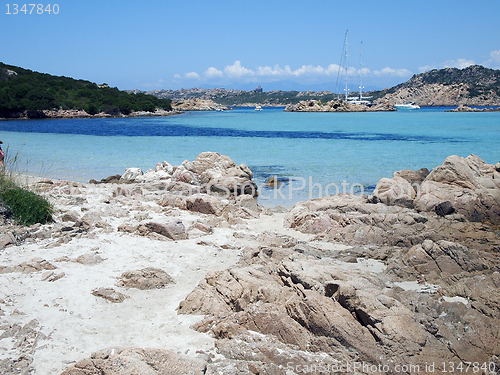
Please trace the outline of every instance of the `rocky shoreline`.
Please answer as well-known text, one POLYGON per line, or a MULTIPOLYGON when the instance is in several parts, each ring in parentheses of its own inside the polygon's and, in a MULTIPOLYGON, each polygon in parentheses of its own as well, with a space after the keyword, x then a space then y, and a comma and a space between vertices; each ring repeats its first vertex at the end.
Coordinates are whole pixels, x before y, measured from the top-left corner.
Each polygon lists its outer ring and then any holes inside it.
POLYGON ((397 110, 386 102, 380 103, 372 106, 368 106, 363 104, 355 104, 342 100, 334 100, 324 103, 317 100, 311 100, 307 101, 301 101, 296 104, 288 104, 284 110, 286 112, 372 112, 393 111, 397 110))
POLYGON ((371 196, 336 195, 297 203, 292 209, 260 207, 256 202, 252 172, 244 164, 236 165, 228 156, 207 152, 176 167, 164 161, 145 172, 130 167, 124 174, 87 184, 48 179, 30 179, 25 182, 50 199, 55 208, 53 224, 19 227, 3 213, 0 237, 0 370, 1 374, 222 374, 417 373, 442 373, 452 366, 475 366, 476 373, 499 374, 500 362, 500 163, 491 166, 474 155, 465 158, 451 156, 431 171, 397 171, 392 178, 382 179, 371 196))
POLYGON ((496 112, 500 111, 500 107, 494 108, 472 108, 468 106, 464 105, 460 105, 456 108, 445 112, 496 112))
POLYGON ((110 113, 106 112, 102 112, 92 115, 83 110, 62 110, 64 109, 54 110, 27 111, 12 113, 8 117, 2 118, 0 116, 0 120, 19 119, 60 119, 83 118, 106 118, 129 117, 154 117, 169 116, 181 114, 186 111, 219 111, 228 110, 227 106, 222 106, 210 100, 192 99, 172 102, 172 111, 168 111, 160 109, 156 109, 155 112, 141 111, 132 112, 127 115, 123 114, 118 111, 110 113))
POLYGON ((172 101, 172 108, 177 111, 221 111, 228 110, 227 107, 216 103, 212 100, 206 99, 186 99, 184 100, 172 101))
POLYGON ((85 118, 106 118, 129 117, 150 117, 171 116, 183 113, 180 111, 169 111, 157 109, 155 112, 140 111, 132 112, 128 115, 125 115, 119 112, 110 113, 102 112, 92 115, 83 110, 66 110, 61 109, 57 110, 27 111, 12 113, 7 117, 0 117, 0 120, 25 119, 62 119, 85 118))

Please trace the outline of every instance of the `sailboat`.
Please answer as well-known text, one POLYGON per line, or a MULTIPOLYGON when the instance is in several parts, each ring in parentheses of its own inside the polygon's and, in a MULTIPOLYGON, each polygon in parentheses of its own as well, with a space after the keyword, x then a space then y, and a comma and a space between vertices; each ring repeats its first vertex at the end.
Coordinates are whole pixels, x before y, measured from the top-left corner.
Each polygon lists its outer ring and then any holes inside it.
POLYGON ((362 71, 363 67, 362 66, 363 46, 363 42, 361 42, 360 63, 360 79, 359 92, 359 96, 353 97, 347 97, 346 100, 350 103, 360 105, 364 105, 371 106, 372 104, 368 99, 373 98, 370 96, 363 96, 363 91, 364 87, 362 84, 362 71))
POLYGON ((346 30, 343 52, 340 65, 339 71, 339 75, 337 78, 337 86, 338 84, 341 68, 345 71, 345 88, 344 99, 346 102, 354 104, 371 106, 372 104, 368 99, 372 97, 363 96, 363 91, 364 87, 362 84, 362 48, 363 46, 361 41, 360 66, 360 75, 359 96, 349 97, 348 80, 348 53, 347 55, 348 47, 348 30, 346 30))

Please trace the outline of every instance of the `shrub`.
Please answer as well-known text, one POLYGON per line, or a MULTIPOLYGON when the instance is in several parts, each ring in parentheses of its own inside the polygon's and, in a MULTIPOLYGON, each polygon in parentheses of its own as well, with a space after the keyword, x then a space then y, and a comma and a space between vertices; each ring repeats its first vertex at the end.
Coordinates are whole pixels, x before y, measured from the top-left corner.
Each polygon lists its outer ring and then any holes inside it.
POLYGON ((52 206, 45 198, 31 191, 22 188, 18 186, 12 181, 4 177, 0 177, 0 200, 9 208, 17 222, 24 225, 31 225, 37 223, 45 224, 46 223, 52 221, 52 206))

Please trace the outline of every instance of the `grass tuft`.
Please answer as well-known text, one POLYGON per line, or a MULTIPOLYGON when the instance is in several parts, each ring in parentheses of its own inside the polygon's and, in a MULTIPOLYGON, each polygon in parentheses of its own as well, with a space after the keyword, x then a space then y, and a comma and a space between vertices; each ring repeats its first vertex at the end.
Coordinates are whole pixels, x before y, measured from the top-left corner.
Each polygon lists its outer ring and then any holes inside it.
MULTIPOLYGON (((13 173, 1 174, 0 170, 0 202, 8 208, 16 221, 20 224, 29 226, 38 223, 45 224, 52 221, 53 208, 47 199, 42 196, 22 187, 17 184, 13 173)), ((17 154, 12 158, 6 158, 6 164, 16 164, 18 160, 17 154)), ((8 155, 6 151, 6 156, 8 155)))
POLYGON ((43 197, 33 192, 17 186, 11 186, 6 188, 2 187, 0 190, 0 198, 10 209, 16 221, 21 224, 29 226, 38 223, 44 224, 48 222, 52 221, 52 208, 49 202, 43 197))

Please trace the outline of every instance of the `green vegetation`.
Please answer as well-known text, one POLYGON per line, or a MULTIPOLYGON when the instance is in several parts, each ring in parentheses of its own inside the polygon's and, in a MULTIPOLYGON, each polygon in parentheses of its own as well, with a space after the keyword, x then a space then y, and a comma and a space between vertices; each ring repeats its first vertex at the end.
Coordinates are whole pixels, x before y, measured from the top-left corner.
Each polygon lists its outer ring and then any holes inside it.
POLYGON ((53 209, 48 200, 32 191, 22 187, 17 183, 19 176, 17 179, 12 171, 18 169, 19 157, 19 152, 13 156, 9 155, 8 148, 5 151, 4 163, 10 172, 4 174, 0 173, 0 205, 6 207, 8 215, 12 215, 15 220, 20 224, 28 226, 37 223, 43 224, 52 221, 52 215, 53 209))
POLYGON ((35 72, 25 69, 0 63, 0 117, 10 117, 13 113, 26 111, 29 117, 43 117, 42 110, 74 109, 83 110, 92 115, 102 112, 114 115, 121 114, 127 115, 134 111, 153 111, 157 108, 171 111, 171 101, 167 99, 159 99, 153 96, 140 93, 136 95, 121 91, 116 88, 112 88, 105 84, 99 85, 88 81, 56 76, 35 72))
POLYGON ((0 175, 0 201, 9 208, 17 222, 24 225, 31 225, 37 223, 45 224, 46 223, 52 221, 52 206, 45 198, 33 192, 20 187, 15 183, 13 179, 4 175, 0 175))
POLYGON ((236 96, 230 96, 221 94, 212 98, 215 103, 227 106, 237 106, 246 103, 258 103, 264 105, 268 104, 275 105, 279 105, 296 104, 301 101, 306 100, 321 100, 323 103, 334 99, 334 94, 318 95, 311 92, 311 94, 305 93, 300 93, 297 91, 286 91, 276 90, 278 91, 264 92, 248 91, 236 96))

